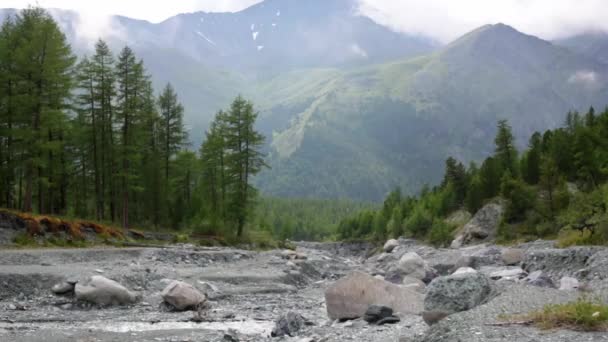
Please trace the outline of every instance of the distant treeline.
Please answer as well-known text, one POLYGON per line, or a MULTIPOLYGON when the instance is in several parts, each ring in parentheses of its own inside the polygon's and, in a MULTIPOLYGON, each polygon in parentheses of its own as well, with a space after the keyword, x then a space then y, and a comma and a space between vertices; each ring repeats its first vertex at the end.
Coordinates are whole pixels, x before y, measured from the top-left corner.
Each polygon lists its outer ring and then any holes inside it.
POLYGON ((375 211, 364 211, 355 216, 341 222, 338 232, 340 238, 369 238, 384 240, 390 237, 409 236, 426 239, 437 245, 446 245, 452 240, 455 227, 446 221, 446 217, 457 210, 465 209, 473 214, 486 203, 501 197, 506 206, 506 211, 499 233, 501 240, 530 239, 541 237, 555 237, 559 234, 568 239, 567 243, 608 243, 608 109, 598 115, 592 107, 585 115, 574 112, 569 112, 563 128, 533 134, 529 141, 528 149, 520 153, 515 148, 513 136, 508 122, 500 120, 495 141, 495 153, 480 165, 472 163, 467 167, 453 158, 447 159, 444 178, 440 185, 433 188, 425 187, 419 196, 404 196, 398 188, 385 199, 382 209, 375 211))

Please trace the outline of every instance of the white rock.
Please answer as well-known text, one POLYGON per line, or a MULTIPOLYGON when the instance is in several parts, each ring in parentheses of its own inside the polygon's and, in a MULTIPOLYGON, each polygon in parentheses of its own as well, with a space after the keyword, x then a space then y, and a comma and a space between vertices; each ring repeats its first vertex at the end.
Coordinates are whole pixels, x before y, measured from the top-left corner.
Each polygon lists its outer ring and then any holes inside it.
POLYGON ((527 274, 523 269, 519 268, 512 268, 514 269, 510 269, 495 271, 490 274, 490 278, 495 280, 500 279, 521 279, 527 276, 527 274))
POLYGON ((383 248, 384 252, 389 253, 391 253, 398 245, 399 247, 399 243, 398 241, 394 239, 390 239, 384 244, 383 248))
POLYGON ((568 291, 573 291, 578 289, 580 285, 579 282, 576 278, 568 277, 563 277, 560 281, 560 286, 559 290, 568 291))
POLYGON ((166 287, 161 293, 161 295, 164 301, 172 306, 179 311, 183 311, 195 308, 206 300, 206 297, 190 284, 178 281, 174 281, 166 287))
POLYGON ((477 270, 474 269, 470 267, 462 267, 458 269, 453 273, 453 275, 466 274, 472 274, 477 273, 477 270))
POLYGON ((104 306, 111 305, 122 305, 133 304, 138 300, 138 296, 120 284, 112 280, 111 280, 99 275, 93 276, 84 284, 77 283, 75 286, 75 293, 77 300, 84 301, 104 306))

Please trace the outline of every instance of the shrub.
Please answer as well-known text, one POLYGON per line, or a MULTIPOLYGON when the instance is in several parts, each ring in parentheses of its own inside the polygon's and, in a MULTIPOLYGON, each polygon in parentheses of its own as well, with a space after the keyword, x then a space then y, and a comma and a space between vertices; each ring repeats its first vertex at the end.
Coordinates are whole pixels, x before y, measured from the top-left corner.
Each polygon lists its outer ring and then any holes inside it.
POLYGON ((542 310, 531 313, 528 317, 534 324, 543 329, 565 328, 574 330, 593 331, 604 331, 608 330, 608 306, 598 301, 593 301, 586 298, 582 298, 577 301, 565 304, 556 304, 546 305, 542 310))
POLYGON ((438 247, 446 247, 450 245, 453 239, 453 232, 455 227, 451 225, 440 219, 436 219, 433 223, 430 231, 428 236, 428 240, 433 246, 438 247))

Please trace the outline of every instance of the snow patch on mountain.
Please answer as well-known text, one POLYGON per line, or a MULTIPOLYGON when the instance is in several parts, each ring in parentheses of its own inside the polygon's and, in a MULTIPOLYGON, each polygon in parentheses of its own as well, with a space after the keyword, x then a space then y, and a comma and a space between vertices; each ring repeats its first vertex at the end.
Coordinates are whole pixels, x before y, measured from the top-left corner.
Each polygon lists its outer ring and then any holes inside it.
POLYGON ((196 31, 196 35, 197 34, 202 38, 206 40, 208 42, 213 45, 216 45, 216 43, 212 40, 206 36, 201 32, 200 31, 196 31))
POLYGON ((259 32, 255 31, 257 32, 253 32, 252 35, 253 40, 256 41, 259 34, 259 32))

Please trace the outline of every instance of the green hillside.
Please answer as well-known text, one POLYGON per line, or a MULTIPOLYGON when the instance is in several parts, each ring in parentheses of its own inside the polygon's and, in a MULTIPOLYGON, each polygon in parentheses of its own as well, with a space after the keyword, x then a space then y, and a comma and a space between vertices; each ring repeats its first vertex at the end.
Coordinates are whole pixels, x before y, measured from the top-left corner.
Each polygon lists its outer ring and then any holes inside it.
POLYGON ((272 169, 259 177, 259 185, 269 193, 282 196, 340 197, 379 200, 392 188, 398 185, 408 192, 418 191, 424 183, 436 183, 440 177, 441 163, 450 155, 465 161, 478 160, 493 150, 487 143, 495 133, 495 120, 507 119, 514 123, 514 131, 520 147, 533 131, 557 126, 563 119, 558 113, 584 108, 591 104, 601 107, 605 101, 607 66, 601 63, 534 37, 525 35, 501 24, 480 28, 449 45, 441 51, 426 57, 345 71, 312 71, 295 86, 296 96, 289 89, 295 74, 279 76, 260 88, 283 92, 277 97, 285 99, 265 116, 279 128, 289 121, 289 128, 273 131, 270 154, 272 169), (597 75, 591 80, 586 76, 590 73, 597 75))

